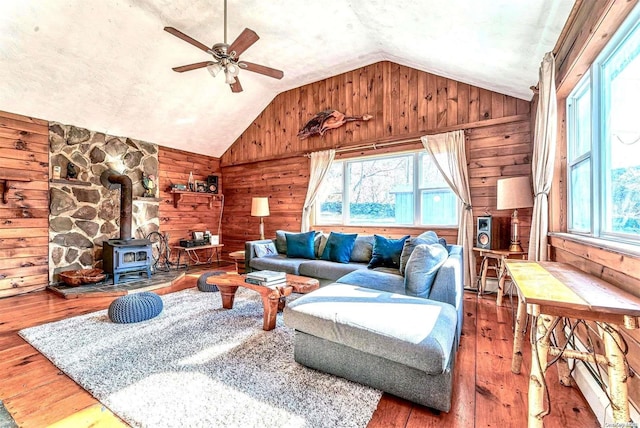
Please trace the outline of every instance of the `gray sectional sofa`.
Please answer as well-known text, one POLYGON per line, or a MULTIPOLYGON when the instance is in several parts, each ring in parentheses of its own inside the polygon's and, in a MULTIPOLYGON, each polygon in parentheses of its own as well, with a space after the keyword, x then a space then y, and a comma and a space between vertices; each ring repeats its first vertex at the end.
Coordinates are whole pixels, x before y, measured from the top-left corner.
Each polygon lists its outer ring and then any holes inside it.
MULTIPOLYGON (((248 270, 276 270, 321 279, 322 288, 288 303, 284 310, 284 322, 295 331, 294 357, 296 361, 306 366, 359 382, 426 406, 444 411, 450 411, 455 359, 460 339, 463 316, 463 253, 460 245, 440 245, 433 231, 405 241, 400 268, 378 267, 370 270, 367 263, 375 252, 373 236, 359 235, 347 263, 307 258, 289 258, 283 243, 284 232, 279 231, 276 239, 246 242, 245 255, 248 270), (258 249, 266 245, 272 249, 266 256, 258 249)), ((315 255, 321 254, 322 239, 315 243, 315 255)))

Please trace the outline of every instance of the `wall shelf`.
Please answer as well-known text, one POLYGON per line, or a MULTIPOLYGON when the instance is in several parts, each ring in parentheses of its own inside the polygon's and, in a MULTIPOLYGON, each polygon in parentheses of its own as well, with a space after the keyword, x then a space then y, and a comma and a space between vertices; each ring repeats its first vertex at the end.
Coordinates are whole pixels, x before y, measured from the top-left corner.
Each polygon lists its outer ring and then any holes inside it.
POLYGON ((50 179, 51 184, 52 183, 59 184, 65 184, 75 186, 83 186, 88 187, 92 185, 92 183, 84 181, 78 180, 58 179, 50 179))
POLYGON ((207 201, 209 209, 213 208, 213 201, 224 201, 224 196, 221 194, 207 193, 203 192, 183 191, 171 189, 169 193, 173 194, 174 203, 174 207, 177 208, 179 207, 180 203, 184 202, 184 196, 195 197, 196 203, 200 203, 200 201, 207 201))
POLYGON ((137 196, 132 198, 134 201, 151 202, 159 202, 163 200, 161 198, 153 197, 151 197, 137 196))

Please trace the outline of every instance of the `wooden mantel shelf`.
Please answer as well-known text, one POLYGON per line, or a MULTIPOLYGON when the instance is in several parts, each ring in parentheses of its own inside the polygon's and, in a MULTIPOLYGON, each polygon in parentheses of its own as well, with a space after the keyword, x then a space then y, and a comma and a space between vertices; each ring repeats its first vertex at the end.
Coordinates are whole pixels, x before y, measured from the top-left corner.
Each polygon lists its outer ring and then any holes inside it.
POLYGON ((195 197, 196 203, 199 203, 200 200, 206 200, 210 209, 213 208, 213 201, 223 201, 225 197, 221 194, 218 194, 201 192, 183 191, 173 189, 169 192, 173 194, 174 203, 174 207, 178 208, 184 197, 185 196, 195 197))
POLYGON ((60 178, 62 179, 50 179, 50 182, 56 184, 62 184, 74 186, 84 186, 88 187, 92 185, 92 183, 85 181, 73 179, 64 179, 60 178))

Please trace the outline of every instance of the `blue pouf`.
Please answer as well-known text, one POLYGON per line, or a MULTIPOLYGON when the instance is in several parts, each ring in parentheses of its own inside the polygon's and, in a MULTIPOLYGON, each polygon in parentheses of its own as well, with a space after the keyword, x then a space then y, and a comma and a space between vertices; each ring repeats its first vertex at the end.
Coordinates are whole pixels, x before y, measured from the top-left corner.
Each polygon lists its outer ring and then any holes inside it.
POLYGON ((218 287, 213 284, 207 284, 206 279, 212 276, 218 276, 226 273, 222 271, 211 271, 203 273, 198 279, 197 282, 197 286, 200 291, 207 292, 213 292, 218 291, 218 287))
POLYGON ((140 292, 123 296, 118 298, 111 303, 108 310, 108 315, 112 322, 117 323, 135 323, 153 318, 159 314, 163 308, 163 301, 157 294, 149 292, 140 292))

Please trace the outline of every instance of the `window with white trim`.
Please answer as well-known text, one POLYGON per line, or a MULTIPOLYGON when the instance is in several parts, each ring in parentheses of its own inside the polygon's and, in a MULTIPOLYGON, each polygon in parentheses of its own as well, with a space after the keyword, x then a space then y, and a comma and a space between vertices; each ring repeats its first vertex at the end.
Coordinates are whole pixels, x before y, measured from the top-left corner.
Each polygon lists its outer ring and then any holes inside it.
POLYGON ((402 225, 415 226, 456 226, 458 222, 458 199, 450 189, 428 153, 420 151, 414 152, 381 156, 372 156, 338 161, 334 161, 319 191, 315 206, 315 223, 319 225, 361 225, 384 226, 402 225))
POLYGON ((640 92, 640 8, 636 8, 627 21, 605 48, 567 99, 567 137, 568 226, 569 232, 607 239, 640 243, 640 111, 638 106, 640 92))

